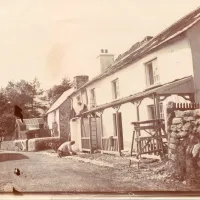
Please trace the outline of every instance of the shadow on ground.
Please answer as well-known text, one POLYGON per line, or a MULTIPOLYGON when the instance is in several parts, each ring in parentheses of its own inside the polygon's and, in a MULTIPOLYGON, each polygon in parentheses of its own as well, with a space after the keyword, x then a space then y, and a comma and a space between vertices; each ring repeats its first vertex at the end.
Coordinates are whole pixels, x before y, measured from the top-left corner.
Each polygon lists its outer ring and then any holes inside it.
POLYGON ((18 153, 0 153, 0 162, 8 161, 17 160, 28 159, 30 158, 22 154, 18 153))

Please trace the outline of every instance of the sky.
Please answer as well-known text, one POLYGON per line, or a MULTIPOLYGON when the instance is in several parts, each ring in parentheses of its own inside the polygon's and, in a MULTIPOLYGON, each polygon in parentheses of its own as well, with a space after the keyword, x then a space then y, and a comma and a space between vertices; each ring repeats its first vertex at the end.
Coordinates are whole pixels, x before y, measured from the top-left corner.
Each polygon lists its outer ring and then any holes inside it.
POLYGON ((101 49, 108 49, 108 53, 113 53, 116 57, 126 51, 135 43, 142 40, 147 36, 154 36, 188 13, 200 6, 199 0, 168 0, 166 1, 156 0, 60 0, 0 0, 0 67, 1 71, 0 76, 0 86, 5 87, 9 81, 18 81, 22 78, 30 82, 34 77, 38 77, 42 88, 47 89, 56 84, 60 83, 63 77, 68 77, 71 81, 75 75, 89 75, 90 79, 100 73, 100 67, 96 58, 99 54, 101 49))

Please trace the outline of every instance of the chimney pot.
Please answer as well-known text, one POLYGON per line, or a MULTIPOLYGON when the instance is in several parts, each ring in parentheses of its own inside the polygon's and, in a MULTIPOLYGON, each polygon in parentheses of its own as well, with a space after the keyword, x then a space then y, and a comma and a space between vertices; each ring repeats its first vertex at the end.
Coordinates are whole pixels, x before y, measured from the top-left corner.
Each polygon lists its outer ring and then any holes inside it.
POLYGON ((102 73, 109 67, 114 63, 114 55, 112 54, 108 54, 108 50, 106 49, 101 49, 101 53, 103 54, 101 54, 97 57, 100 63, 101 73, 102 73))

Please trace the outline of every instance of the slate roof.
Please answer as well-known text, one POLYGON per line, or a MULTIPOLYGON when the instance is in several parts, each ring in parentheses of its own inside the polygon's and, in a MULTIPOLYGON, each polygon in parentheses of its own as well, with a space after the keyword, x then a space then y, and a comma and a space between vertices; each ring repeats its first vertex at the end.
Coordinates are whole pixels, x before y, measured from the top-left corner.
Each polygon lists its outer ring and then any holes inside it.
POLYGON ((126 67, 132 63, 146 55, 162 45, 166 44, 168 42, 174 38, 180 35, 186 31, 198 22, 200 21, 200 7, 198 7, 198 8, 182 18, 160 33, 156 36, 151 39, 145 44, 140 47, 132 50, 132 47, 128 52, 125 52, 126 56, 122 56, 119 60, 109 67, 108 67, 106 71, 99 75, 95 77, 91 80, 89 81, 77 90, 78 91, 90 84, 94 82, 112 74, 121 69, 126 67))
POLYGON ((74 92, 74 88, 70 88, 70 89, 64 92, 53 104, 46 113, 47 114, 57 109, 58 107, 59 109, 59 106, 63 103, 64 103, 65 100, 74 92))
POLYGON ((160 85, 159 85, 156 87, 148 89, 126 97, 121 98, 111 102, 100 105, 90 110, 80 114, 76 115, 76 117, 101 110, 111 107, 124 104, 135 100, 143 98, 148 97, 153 94, 169 94, 170 92, 178 94, 179 93, 187 94, 191 93, 190 94, 194 93, 194 87, 193 78, 192 76, 189 76, 182 78, 160 85))
POLYGON ((24 122, 22 125, 21 119, 17 119, 18 124, 23 126, 24 125, 35 125, 44 124, 44 120, 41 118, 32 118, 28 119, 23 119, 23 123, 24 122))

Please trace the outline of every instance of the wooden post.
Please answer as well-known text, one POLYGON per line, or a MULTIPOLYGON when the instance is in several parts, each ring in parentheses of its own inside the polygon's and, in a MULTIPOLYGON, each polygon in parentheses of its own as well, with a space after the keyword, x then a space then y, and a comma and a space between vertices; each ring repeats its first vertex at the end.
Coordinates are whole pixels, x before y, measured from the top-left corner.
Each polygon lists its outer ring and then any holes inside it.
MULTIPOLYGON (((139 156, 140 154, 141 148, 141 144, 139 140, 139 136, 141 135, 140 128, 139 129, 140 125, 138 124, 134 126, 136 127, 135 130, 137 143, 136 147, 137 145, 137 150, 139 156)), ((136 106, 137 120, 139 123, 140 119, 139 107, 143 99, 141 99, 136 101, 130 102, 132 103, 136 106)))
POLYGON ((195 102, 195 97, 194 93, 192 94, 190 94, 189 99, 190 97, 190 102, 193 103, 195 102))
POLYGON ((90 155, 92 152, 92 138, 91 125, 91 117, 89 114, 88 118, 89 126, 89 133, 90 137, 89 141, 90 145, 90 155))
POLYGON ((80 124, 81 138, 81 149, 82 151, 83 143, 83 139, 82 141, 83 134, 83 130, 82 129, 83 125, 82 127, 83 119, 83 117, 81 117, 80 120, 80 124))
POLYGON ((156 119, 160 119, 160 100, 158 95, 155 95, 156 105, 156 119))
POLYGON ((102 149, 101 153, 103 153, 103 118, 102 117, 103 111, 101 111, 100 113, 99 111, 100 117, 100 124, 101 138, 101 149, 102 149))
POLYGON ((118 114, 119 106, 116 110, 116 117, 117 125, 116 129, 117 127, 116 131, 117 129, 118 143, 118 149, 120 157, 121 155, 121 137, 119 133, 119 123, 118 114))
POLYGON ((139 110, 139 104, 136 104, 136 108, 137 116, 137 121, 140 121, 139 110))
POLYGON ((131 157, 132 155, 133 148, 135 137, 135 131, 133 131, 132 141, 131 148, 131 157))
MULTIPOLYGON (((161 128, 159 128, 157 136, 158 136, 157 141, 157 148, 159 148, 159 146, 161 147, 162 153, 164 153, 163 150, 164 152, 163 142, 162 138, 161 135, 162 137, 161 128), (160 142, 160 145, 159 144, 160 142)), ((156 117, 159 121, 160 117, 160 97, 157 95, 155 95, 156 105, 156 116, 158 117, 156 117)), ((159 126, 161 125, 161 121, 160 121, 156 124, 159 126)), ((160 155, 161 157, 161 154, 160 155)))
POLYGON ((116 122, 117 126, 116 129, 118 140, 118 146, 119 156, 121 156, 121 137, 119 133, 119 125, 118 112, 120 108, 120 106, 116 106, 118 107, 113 107, 116 111, 116 120, 117 124, 116 122))
POLYGON ((97 121, 96 116, 97 116, 95 111, 95 123, 96 137, 96 149, 98 149, 98 143, 97 130, 97 121))
POLYGON ((154 115, 156 119, 157 117, 157 105, 156 98, 155 94, 153 94, 154 108, 154 115))

